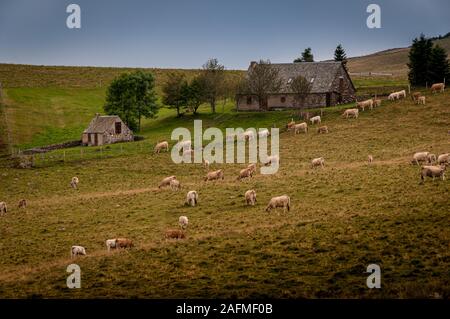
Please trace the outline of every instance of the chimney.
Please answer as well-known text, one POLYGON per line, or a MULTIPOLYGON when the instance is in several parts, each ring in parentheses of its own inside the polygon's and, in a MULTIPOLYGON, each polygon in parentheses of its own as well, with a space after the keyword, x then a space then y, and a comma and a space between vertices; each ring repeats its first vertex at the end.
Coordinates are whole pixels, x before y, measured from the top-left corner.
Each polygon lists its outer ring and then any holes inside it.
POLYGON ((257 62, 255 61, 251 61, 250 64, 250 68, 254 69, 253 68, 257 65, 257 62))

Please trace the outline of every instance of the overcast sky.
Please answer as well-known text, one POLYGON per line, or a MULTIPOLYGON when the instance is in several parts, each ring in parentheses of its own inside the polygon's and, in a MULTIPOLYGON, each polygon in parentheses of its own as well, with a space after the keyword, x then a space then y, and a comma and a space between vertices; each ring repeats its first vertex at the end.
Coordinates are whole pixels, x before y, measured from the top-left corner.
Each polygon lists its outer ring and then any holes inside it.
POLYGON ((408 46, 413 38, 423 33, 429 37, 450 32, 450 0, 374 0, 370 1, 276 0, 269 1, 261 0, 118 0, 0 0, 0 62, 46 65, 74 65, 185 68, 198 68, 209 58, 215 57, 229 69, 245 69, 251 60, 269 59, 273 62, 291 62, 305 47, 311 47, 316 60, 330 59, 337 44, 342 43, 349 56, 362 55, 389 48, 408 46), (66 8, 71 2, 81 6, 81 29, 70 29, 66 27, 66 8), (381 29, 369 29, 366 25, 367 14, 366 9, 371 2, 381 6, 381 29))

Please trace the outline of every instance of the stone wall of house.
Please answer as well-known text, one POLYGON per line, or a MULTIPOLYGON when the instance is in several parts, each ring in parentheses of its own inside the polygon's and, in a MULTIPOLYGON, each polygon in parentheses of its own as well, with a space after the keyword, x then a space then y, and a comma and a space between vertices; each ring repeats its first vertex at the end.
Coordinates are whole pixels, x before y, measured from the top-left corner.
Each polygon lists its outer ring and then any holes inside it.
POLYGON ((256 97, 254 96, 250 97, 246 95, 242 95, 237 97, 237 110, 240 111, 256 111, 260 109, 258 101, 256 97))
POLYGON ((355 97, 356 93, 352 86, 351 81, 349 77, 343 68, 339 68, 339 71, 332 84, 332 91, 339 92, 341 95, 341 100, 339 100, 339 94, 334 94, 333 100, 334 99, 335 100, 333 104, 334 105, 339 103, 349 103, 355 101, 355 97), (340 78, 342 78, 343 82, 342 89, 340 83, 340 78))

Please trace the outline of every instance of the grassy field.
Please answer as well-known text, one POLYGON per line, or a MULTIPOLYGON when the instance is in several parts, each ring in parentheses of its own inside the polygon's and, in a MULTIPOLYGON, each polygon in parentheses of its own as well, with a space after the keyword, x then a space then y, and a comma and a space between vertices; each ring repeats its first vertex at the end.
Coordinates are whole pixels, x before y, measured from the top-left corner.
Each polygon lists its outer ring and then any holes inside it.
MULTIPOLYGON (((149 138, 141 142, 114 145, 101 157, 93 155, 97 148, 83 158, 75 158, 79 148, 64 162, 48 159, 38 163, 36 168, 28 170, 1 168, 0 200, 9 203, 10 211, 0 219, 0 297, 55 298, 129 297, 150 298, 226 297, 387 298, 450 298, 450 180, 420 183, 418 167, 408 164, 415 151, 428 150, 437 154, 449 152, 450 100, 448 91, 440 95, 427 95, 427 106, 413 105, 409 99, 398 102, 386 102, 376 110, 363 112, 357 120, 340 118, 340 107, 327 109, 322 122, 332 130, 328 135, 318 135, 313 128, 305 136, 282 132, 280 139, 281 168, 277 174, 270 176, 258 174, 250 180, 237 182, 236 177, 243 165, 213 164, 213 168, 224 168, 226 180, 208 184, 201 180, 206 171, 198 164, 173 164, 168 153, 154 155, 151 151, 155 142, 162 137, 169 139, 172 128, 179 126, 191 127, 194 116, 174 119, 170 113, 162 113, 160 118, 146 123, 144 131, 149 138), (176 227, 179 215, 187 215, 190 220, 187 240, 167 241, 162 237, 166 229, 176 227), (107 253, 104 240, 120 236, 132 238, 137 246, 129 251, 107 253), (287 214, 280 211, 265 212, 264 208, 271 196, 289 194, 293 207, 287 214), (70 290, 66 286, 66 266, 74 262, 81 266, 83 288, 70 290), (382 289, 366 288, 366 266, 373 263, 380 264, 382 271, 382 289), (159 190, 157 186, 162 177, 176 175, 182 184, 182 191, 159 190), (196 208, 183 206, 186 192, 193 189, 199 191, 199 204, 196 208), (254 207, 245 207, 243 193, 250 188, 256 189, 258 202, 254 207), (70 245, 86 246, 88 256, 70 260, 69 255, 70 245), (326 162, 325 169, 311 170, 310 159, 323 155, 326 162), (72 176, 80 177, 79 190, 72 190, 68 184, 72 176), (27 210, 19 210, 16 205, 22 197, 29 201, 27 210), (372 166, 367 164, 367 154, 373 154, 375 161, 372 166)), ((56 95, 54 89, 7 88, 7 98, 18 105, 50 106, 46 120, 54 122, 61 137, 66 127, 69 134, 88 119, 101 102, 104 92, 100 89, 73 90, 65 87, 56 95), (63 108, 62 117, 54 114, 59 94, 68 97, 73 107, 86 107, 77 121, 75 116, 64 117, 73 110, 63 108)), ((239 127, 283 125, 291 117, 291 112, 233 113, 227 105, 224 114, 201 114, 195 118, 204 119, 204 126, 239 127)), ((46 155, 58 158, 62 151, 46 155)))

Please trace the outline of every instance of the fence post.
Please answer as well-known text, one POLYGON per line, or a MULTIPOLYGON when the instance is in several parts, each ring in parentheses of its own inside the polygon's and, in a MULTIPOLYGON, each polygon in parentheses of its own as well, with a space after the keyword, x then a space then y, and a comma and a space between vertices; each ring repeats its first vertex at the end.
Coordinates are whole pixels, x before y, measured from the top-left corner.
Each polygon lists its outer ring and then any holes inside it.
POLYGON ((66 160, 66 152, 64 149, 63 154, 63 162, 67 161, 66 160))

